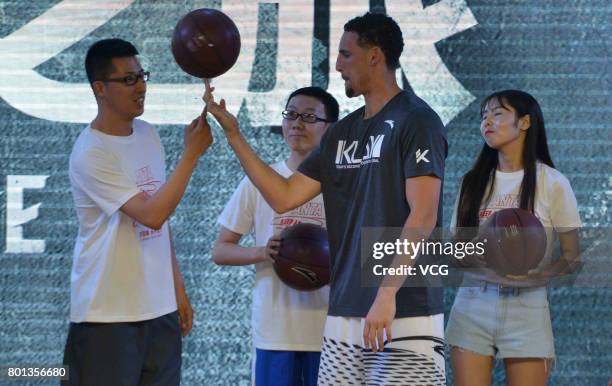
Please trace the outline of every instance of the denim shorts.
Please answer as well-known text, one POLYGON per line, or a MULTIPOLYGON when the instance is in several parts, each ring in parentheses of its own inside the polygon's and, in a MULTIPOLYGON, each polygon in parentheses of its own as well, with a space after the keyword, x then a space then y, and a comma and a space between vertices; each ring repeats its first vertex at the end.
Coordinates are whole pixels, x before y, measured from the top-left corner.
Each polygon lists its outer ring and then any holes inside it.
POLYGON ((449 345, 487 356, 493 356, 499 358, 555 358, 554 343, 546 287, 519 288, 505 287, 490 283, 484 283, 479 287, 460 287, 448 320, 446 331, 446 340, 449 345))

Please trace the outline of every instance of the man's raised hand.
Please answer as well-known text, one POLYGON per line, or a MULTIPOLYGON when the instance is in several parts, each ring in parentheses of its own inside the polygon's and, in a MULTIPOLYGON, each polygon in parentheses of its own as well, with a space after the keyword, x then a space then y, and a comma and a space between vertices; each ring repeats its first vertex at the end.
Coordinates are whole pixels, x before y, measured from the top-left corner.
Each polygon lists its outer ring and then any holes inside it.
POLYGON ((206 109, 214 116, 223 129, 227 138, 229 139, 233 136, 238 135, 240 132, 237 118, 227 110, 225 100, 221 99, 219 103, 215 102, 213 92, 215 88, 210 86, 210 79, 204 79, 205 87, 205 92, 203 99, 206 105, 206 109))

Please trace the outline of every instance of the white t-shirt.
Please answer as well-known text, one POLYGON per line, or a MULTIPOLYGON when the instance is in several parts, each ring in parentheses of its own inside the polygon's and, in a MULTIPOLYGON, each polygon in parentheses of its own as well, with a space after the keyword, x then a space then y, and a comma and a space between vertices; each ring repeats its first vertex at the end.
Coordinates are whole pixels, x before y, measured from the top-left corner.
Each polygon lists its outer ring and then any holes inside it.
POLYGON ((79 231, 76 239, 71 278, 71 309, 70 318, 72 322, 119 322, 148 320, 177 310, 172 271, 170 242, 167 222, 157 231, 143 226, 118 209, 131 198, 142 191, 152 195, 165 183, 165 154, 157 132, 154 127, 144 121, 134 120, 133 133, 128 136, 112 136, 93 129, 89 126, 80 134, 73 148, 69 163, 69 174, 75 206, 79 222, 79 231))
MULTIPOLYGON (((545 256, 537 268, 539 268, 550 263, 556 232, 566 232, 582 226, 575 196, 567 178, 557 170, 539 162, 536 167, 536 190, 534 206, 534 214, 541 222, 546 231, 547 245, 545 256)), ((514 172, 504 172, 496 171, 495 176, 494 189, 489 201, 481 206, 479 213, 479 223, 481 224, 494 213, 502 209, 519 207, 519 191, 525 171, 521 170, 514 172)), ((518 286, 525 285, 531 286, 535 284, 513 281, 498 275, 491 269, 483 269, 485 280, 502 284, 518 286)), ((453 233, 456 226, 458 195, 451 221, 451 229, 453 233)), ((468 279, 476 279, 474 275, 470 273, 468 279)), ((487 189, 485 197, 489 194, 487 189)))
MULTIPOLYGON (((314 291, 303 292, 293 289, 282 282, 274 271, 272 263, 264 262, 255 265, 256 271, 255 285, 253 289, 252 322, 253 341, 256 348, 270 350, 303 351, 321 351, 324 324, 328 307, 329 285, 314 291)), ((271 236, 280 234, 282 229, 303 222, 312 223, 325 227, 325 218, 323 200, 321 194, 298 208, 283 214, 276 214, 249 179, 245 177, 241 182, 222 212, 218 220, 222 226, 236 233, 244 235, 255 231, 256 246, 265 246, 271 236)), ((278 162, 271 167, 284 177, 289 177, 292 173, 284 162, 278 162)))

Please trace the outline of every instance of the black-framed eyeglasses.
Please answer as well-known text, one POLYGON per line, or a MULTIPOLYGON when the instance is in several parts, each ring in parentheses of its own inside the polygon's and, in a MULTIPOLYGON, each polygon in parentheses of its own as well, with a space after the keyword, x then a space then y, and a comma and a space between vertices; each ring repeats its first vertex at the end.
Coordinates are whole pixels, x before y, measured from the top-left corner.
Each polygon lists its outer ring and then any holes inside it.
POLYGON ((145 82, 149 81, 150 72, 146 71, 140 71, 140 73, 127 75, 122 77, 101 79, 102 81, 121 82, 128 86, 132 86, 136 84, 139 79, 141 79, 145 82))
POLYGON ((299 117, 301 117, 302 121, 306 123, 315 123, 319 121, 326 122, 330 122, 329 120, 321 118, 311 113, 299 113, 295 111, 288 110, 284 110, 282 113, 283 118, 290 120, 295 120, 299 117))

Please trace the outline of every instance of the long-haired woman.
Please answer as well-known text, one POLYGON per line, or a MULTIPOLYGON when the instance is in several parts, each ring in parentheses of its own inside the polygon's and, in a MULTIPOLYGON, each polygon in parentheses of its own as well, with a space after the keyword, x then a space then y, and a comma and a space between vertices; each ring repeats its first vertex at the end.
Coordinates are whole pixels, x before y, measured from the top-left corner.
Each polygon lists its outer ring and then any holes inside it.
POLYGON ((489 95, 481 104, 481 133, 485 142, 472 168, 463 176, 451 225, 456 230, 477 228, 496 211, 506 208, 522 208, 532 213, 542 222, 547 234, 547 253, 539 266, 524 276, 501 276, 487 266, 464 274, 464 284, 459 290, 452 308, 445 337, 451 349, 451 361, 454 384, 458 386, 491 385, 494 360, 498 358, 504 361, 508 385, 546 385, 555 351, 546 290, 547 278, 569 272, 575 267, 578 260, 578 229, 581 225, 575 196, 567 179, 555 168, 549 153, 542 111, 537 101, 528 93, 516 90, 505 90, 489 95), (551 258, 551 246, 555 236, 560 240, 561 257, 553 262, 551 258))

